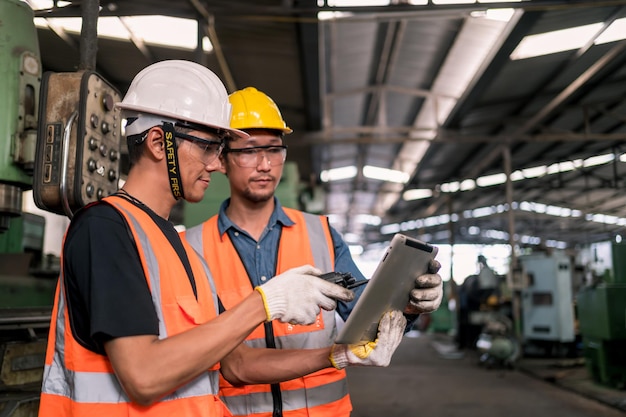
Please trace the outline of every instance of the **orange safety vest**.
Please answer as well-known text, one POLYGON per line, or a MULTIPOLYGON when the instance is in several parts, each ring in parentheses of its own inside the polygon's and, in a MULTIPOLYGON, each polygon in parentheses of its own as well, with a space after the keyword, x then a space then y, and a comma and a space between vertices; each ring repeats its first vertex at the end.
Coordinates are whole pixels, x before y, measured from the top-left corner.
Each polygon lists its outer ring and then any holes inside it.
MULTIPOLYGON (((228 235, 220 236, 217 224, 217 215, 202 224, 186 230, 183 235, 194 248, 205 257, 215 281, 219 297, 226 309, 231 308, 252 292, 253 288, 243 263, 228 235)), ((321 370, 303 377, 280 383, 283 417, 308 416, 349 416, 352 409, 348 391, 345 371, 331 368, 321 370)), ((296 223, 292 226, 283 227, 277 257, 276 275, 303 264, 314 265, 325 272, 334 271, 334 250, 329 226, 325 217, 318 216, 292 209, 284 208, 288 216, 296 223)), ((334 311, 321 310, 315 323, 307 326, 295 325, 273 321, 272 325, 276 348, 283 349, 301 349, 326 347, 332 344, 337 333, 334 311)), ((269 384, 234 387, 220 376, 220 396, 234 416, 272 417, 273 399, 269 384)), ((264 326, 260 325, 248 336, 245 343, 252 347, 266 347, 264 326)))
MULTIPOLYGON (((40 417, 98 416, 117 417, 139 416, 162 417, 168 416, 209 417, 231 415, 217 396, 219 387, 219 363, 187 384, 150 406, 142 406, 130 401, 120 384, 107 357, 90 351, 81 346, 72 335, 66 303, 63 270, 61 270, 55 298, 48 342, 39 412, 40 417)), ((187 243, 183 242, 197 285, 197 300, 187 279, 187 273, 177 254, 163 233, 147 213, 120 197, 111 196, 104 199, 121 213, 126 220, 136 244, 159 320, 159 338, 162 339, 188 330, 217 316, 217 300, 213 284, 205 264, 187 243)))

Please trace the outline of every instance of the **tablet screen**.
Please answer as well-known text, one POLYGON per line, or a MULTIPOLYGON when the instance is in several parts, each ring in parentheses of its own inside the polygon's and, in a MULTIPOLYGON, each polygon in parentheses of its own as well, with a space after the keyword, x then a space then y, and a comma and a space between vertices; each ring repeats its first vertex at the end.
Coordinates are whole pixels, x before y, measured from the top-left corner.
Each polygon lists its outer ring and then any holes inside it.
POLYGON ((435 246, 401 234, 396 234, 385 252, 374 273, 350 315, 341 329, 335 342, 343 344, 356 343, 360 341, 371 341, 376 339, 378 323, 384 313, 391 310, 398 310, 403 311, 409 301, 409 295, 415 284, 415 279, 428 271, 429 261, 436 256, 438 250, 435 246))

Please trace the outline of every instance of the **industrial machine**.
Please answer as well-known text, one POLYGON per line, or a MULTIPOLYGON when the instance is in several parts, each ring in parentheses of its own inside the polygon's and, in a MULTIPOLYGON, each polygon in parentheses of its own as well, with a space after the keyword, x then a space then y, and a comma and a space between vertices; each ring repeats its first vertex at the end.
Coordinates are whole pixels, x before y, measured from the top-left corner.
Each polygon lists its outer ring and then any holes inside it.
POLYGON ((568 256, 561 252, 556 251, 550 254, 542 252, 521 256, 519 260, 526 281, 521 292, 522 322, 522 334, 525 354, 538 354, 552 356, 568 356, 574 351, 576 338, 575 329, 574 300, 572 286, 572 263, 568 256))
POLYGON ((74 212, 88 203, 98 200, 115 192, 118 188, 118 181, 120 177, 120 162, 121 122, 119 109, 114 109, 114 103, 121 101, 121 94, 117 90, 93 71, 80 71, 72 73, 45 73, 42 84, 40 107, 41 118, 38 131, 38 137, 33 186, 35 203, 44 210, 72 217, 74 212))
POLYGON ((601 384, 621 389, 626 389, 626 244, 613 243, 612 248, 612 271, 604 275, 602 282, 583 287, 578 293, 576 298, 579 323, 583 344, 583 352, 587 369, 594 380, 601 384))
POLYGON ((0 231, 8 230, 12 219, 21 214, 22 200, 22 190, 31 189, 37 132, 39 91, 42 72, 37 35, 33 22, 33 13, 26 4, 18 0, 1 0, 0 5, 0 15, 2 19, 0 26, 0 187, 0 231))
POLYGON ((45 351, 45 344, 55 281, 26 276, 39 242, 38 235, 43 236, 41 218, 22 216, 22 192, 31 188, 37 138, 38 106, 42 68, 39 55, 39 46, 31 9, 25 3, 18 0, 0 0, 0 294, 0 416, 35 416, 37 412, 45 351))
POLYGON ((501 313, 497 313, 490 316, 485 323, 476 343, 477 350, 480 354, 479 360, 479 364, 488 368, 513 368, 516 361, 520 357, 519 344, 515 337, 513 321, 505 314, 501 313))

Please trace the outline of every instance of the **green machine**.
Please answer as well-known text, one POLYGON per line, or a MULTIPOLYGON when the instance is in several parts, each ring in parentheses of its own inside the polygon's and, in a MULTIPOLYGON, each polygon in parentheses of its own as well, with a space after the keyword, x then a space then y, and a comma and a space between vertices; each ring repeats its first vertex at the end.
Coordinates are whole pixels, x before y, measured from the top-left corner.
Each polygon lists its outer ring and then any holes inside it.
POLYGON ((17 0, 0 0, 0 172, 0 231, 8 230, 11 219, 17 217, 21 213, 22 191, 32 188, 32 176, 37 136, 38 108, 40 85, 42 73, 36 29, 33 22, 33 12, 24 2, 17 0))
POLYGON ((44 217, 22 212, 22 196, 24 191, 32 189, 37 139, 39 100, 42 72, 37 34, 33 19, 33 12, 27 4, 18 0, 0 0, 0 281, 0 308, 31 307, 51 306, 54 288, 53 280, 40 280, 28 274, 33 263, 42 264, 44 217))
POLYGON ((32 188, 37 138, 39 93, 42 74, 37 33, 33 20, 33 12, 27 4, 18 0, 0 0, 0 415, 27 417, 37 415, 51 305, 53 300, 55 280, 32 276, 29 271, 33 253, 42 250, 44 218, 22 212, 22 192, 32 188))
POLYGON ((577 305, 580 330, 582 337, 585 360, 587 368, 594 381, 601 384, 621 389, 626 389, 626 244, 613 243, 612 248, 612 255, 613 269, 600 284, 583 288, 577 295, 577 305))

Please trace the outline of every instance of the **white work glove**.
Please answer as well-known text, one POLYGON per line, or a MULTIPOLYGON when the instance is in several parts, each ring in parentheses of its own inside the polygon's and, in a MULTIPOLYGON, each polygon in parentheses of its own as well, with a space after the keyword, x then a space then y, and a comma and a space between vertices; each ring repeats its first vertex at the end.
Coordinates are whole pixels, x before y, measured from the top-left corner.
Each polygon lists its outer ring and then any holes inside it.
POLYGON ((437 260, 434 259, 430 261, 428 273, 418 276, 415 281, 415 286, 410 293, 409 302, 403 311, 407 314, 414 314, 429 313, 434 311, 440 306, 443 296, 443 282, 441 277, 438 273, 441 266, 437 260))
POLYGON ((350 302, 354 297, 354 292, 345 288, 317 277, 323 272, 309 264, 299 267, 290 269, 274 277, 264 284, 255 288, 262 296, 267 316, 267 321, 278 319, 283 322, 294 324, 306 325, 314 323, 317 316, 322 308, 329 311, 336 308, 336 300, 350 302))
POLYGON ((395 351, 402 340, 406 325, 406 319, 401 311, 395 311, 385 312, 378 326, 378 334, 375 341, 357 343, 348 345, 342 344, 336 344, 331 347, 330 360, 334 367, 338 369, 342 369, 349 365, 354 366, 373 366, 384 367, 388 366, 395 351))

